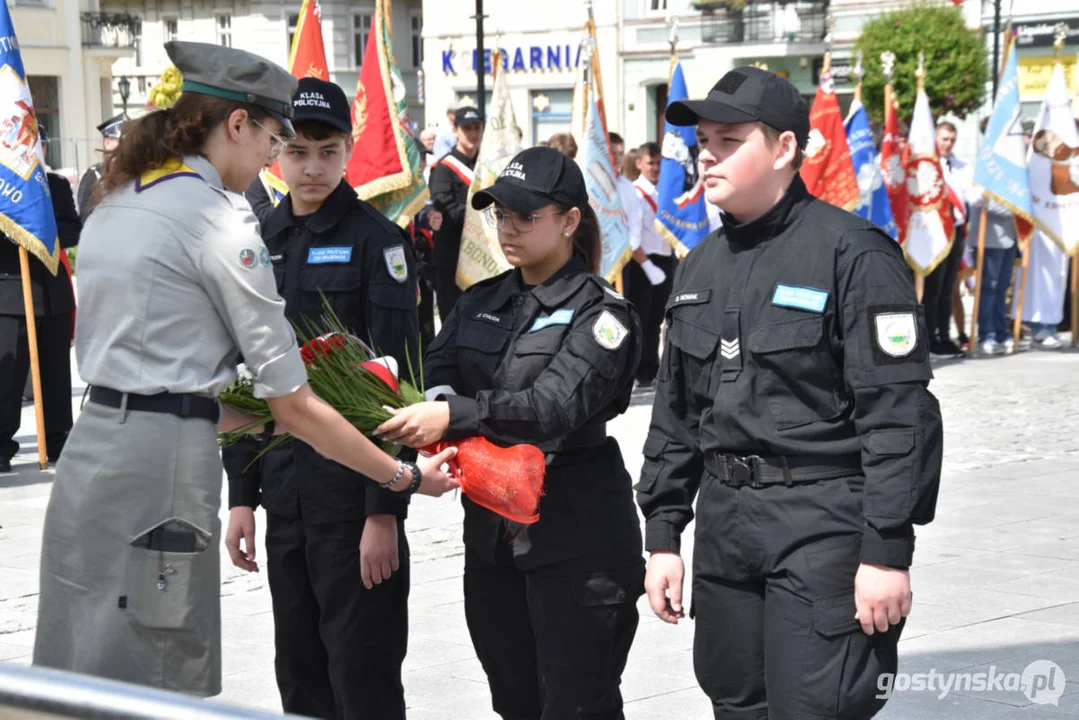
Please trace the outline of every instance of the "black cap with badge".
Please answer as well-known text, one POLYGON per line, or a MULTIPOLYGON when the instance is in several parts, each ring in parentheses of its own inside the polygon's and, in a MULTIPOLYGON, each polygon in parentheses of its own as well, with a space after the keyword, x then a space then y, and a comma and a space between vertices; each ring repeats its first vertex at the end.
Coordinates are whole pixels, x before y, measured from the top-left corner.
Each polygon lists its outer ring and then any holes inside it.
POLYGON ((299 80, 297 91, 293 98, 293 123, 311 120, 320 121, 346 133, 352 133, 351 106, 342 88, 334 83, 310 77, 299 80))
POLYGON ((805 149, 810 131, 808 106, 793 84, 776 74, 756 67, 746 66, 731 70, 718 81, 704 100, 688 100, 671 103, 666 112, 666 120, 677 127, 695 125, 702 118, 713 122, 733 124, 759 121, 781 132, 793 132, 800 147, 805 149))
POLYGON ((124 124, 128 118, 126 115, 122 114, 113 117, 105 121, 97 126, 97 130, 101 133, 104 138, 113 139, 117 139, 121 136, 121 132, 124 124))
POLYGON ((529 213, 554 202, 569 208, 584 208, 589 202, 582 171, 576 163, 558 150, 548 147, 533 147, 520 152, 504 168, 492 186, 475 194, 471 202, 473 209, 482 210, 495 203, 515 212, 529 213))
POLYGON ((475 107, 465 106, 457 109, 455 113, 454 123, 456 127, 462 127, 474 124, 481 124, 482 120, 478 111, 475 107))

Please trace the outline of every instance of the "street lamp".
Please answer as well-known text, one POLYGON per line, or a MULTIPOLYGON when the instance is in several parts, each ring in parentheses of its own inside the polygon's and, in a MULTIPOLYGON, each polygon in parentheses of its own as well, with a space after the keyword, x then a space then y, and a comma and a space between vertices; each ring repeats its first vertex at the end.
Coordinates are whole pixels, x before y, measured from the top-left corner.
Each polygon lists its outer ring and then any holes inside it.
POLYGON ((131 84, 129 79, 125 76, 122 76, 118 82, 118 86, 123 108, 123 115, 126 116, 127 105, 130 94, 130 88, 131 84))

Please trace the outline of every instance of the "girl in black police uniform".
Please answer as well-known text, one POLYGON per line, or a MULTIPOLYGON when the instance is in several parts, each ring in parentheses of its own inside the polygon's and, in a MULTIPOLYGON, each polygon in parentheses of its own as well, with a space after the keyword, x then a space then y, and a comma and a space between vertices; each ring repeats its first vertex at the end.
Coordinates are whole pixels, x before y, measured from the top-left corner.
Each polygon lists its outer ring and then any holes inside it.
POLYGON ((628 476, 616 441, 606 435, 605 423, 627 409, 640 350, 640 325, 633 307, 596 274, 601 246, 597 217, 589 206, 582 173, 576 164, 552 148, 534 147, 516 155, 490 189, 476 194, 471 202, 499 232, 500 246, 514 270, 474 286, 458 301, 424 359, 429 401, 402 410, 379 429, 380 434, 418 448, 438 440, 481 435, 502 446, 529 442, 547 453, 546 481, 537 524, 512 523, 464 498, 465 610, 472 641, 491 685, 494 709, 505 719, 623 718, 619 681, 639 621, 635 601, 643 594, 642 540, 628 476))

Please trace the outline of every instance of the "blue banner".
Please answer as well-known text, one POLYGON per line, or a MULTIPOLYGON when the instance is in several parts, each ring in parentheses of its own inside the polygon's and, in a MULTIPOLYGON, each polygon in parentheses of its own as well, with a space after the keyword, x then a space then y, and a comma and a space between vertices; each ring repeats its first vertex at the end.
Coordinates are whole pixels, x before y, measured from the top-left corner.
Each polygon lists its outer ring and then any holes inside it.
POLYGON ((611 283, 619 276, 630 255, 629 236, 617 188, 617 177, 613 170, 607 134, 600 118, 595 95, 589 103, 585 124, 585 145, 578 161, 583 172, 591 206, 598 218, 602 240, 602 258, 600 274, 611 283))
POLYGON ((35 115, 23 63, 7 3, 0 3, 4 7, 0 11, 0 121, 0 231, 44 262, 47 269, 55 275, 59 261, 60 246, 56 238, 56 217, 53 213, 53 199, 49 192, 49 181, 45 177, 45 164, 38 133, 38 121, 35 115))
POLYGON ((850 154, 858 185, 861 203, 854 209, 854 213, 880 227, 894 239, 898 239, 898 228, 893 216, 886 185, 884 184, 873 134, 865 108, 860 101, 856 100, 852 103, 845 126, 850 154))
POLYGON ((60 248, 57 238, 57 229, 33 104, 7 3, 0 3, 0 84, 0 198, 0 231, 40 259, 53 274, 57 273, 60 248))
MULTIPOLYGON (((660 176, 657 184, 658 204, 656 215, 656 229, 675 249, 680 256, 684 256, 709 234, 710 228, 703 185, 700 181, 697 166, 698 150, 695 126, 679 127, 667 126, 663 137, 660 176)), ((681 65, 676 62, 669 87, 668 104, 689 98, 681 65)))
POLYGON ((1005 49, 1007 60, 1002 72, 992 113, 976 160, 973 179, 974 183, 984 189, 988 195, 1022 219, 1032 221, 1033 204, 1030 189, 1026 158, 1027 148, 1022 122, 1016 52, 1014 39, 1010 39, 1011 46, 1005 49))

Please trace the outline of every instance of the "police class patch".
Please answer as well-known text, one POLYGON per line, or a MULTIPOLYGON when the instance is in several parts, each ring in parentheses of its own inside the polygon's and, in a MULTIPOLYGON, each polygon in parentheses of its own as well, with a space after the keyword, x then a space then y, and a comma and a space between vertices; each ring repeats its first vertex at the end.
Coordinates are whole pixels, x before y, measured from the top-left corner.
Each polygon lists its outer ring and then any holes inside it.
POLYGON ((256 253, 251 248, 244 248, 239 255, 240 264, 246 268, 252 268, 258 263, 256 253))
POLYGON ((593 336, 597 343, 602 347, 609 350, 617 350, 628 335, 628 330, 611 312, 604 310, 593 325, 593 336))
POLYGON ((403 245, 396 245, 384 249, 384 258, 390 276, 399 283, 404 283, 407 279, 408 273, 404 249, 403 245))
POLYGON ((551 314, 542 316, 536 319, 528 332, 536 332, 550 326, 561 325, 568 325, 572 320, 574 313, 573 309, 561 309, 551 314))
POLYGON ((791 286, 780 284, 776 287, 772 302, 773 305, 808 311, 816 313, 823 313, 827 303, 828 292, 808 287, 791 286))
POLYGON ((308 252, 307 265, 322 264, 327 264, 350 263, 353 249, 351 246, 325 246, 323 247, 311 247, 308 252))
POLYGON ((913 312, 878 313, 874 318, 875 337, 878 348, 886 355, 892 358, 902 358, 911 355, 917 347, 917 323, 913 312))

